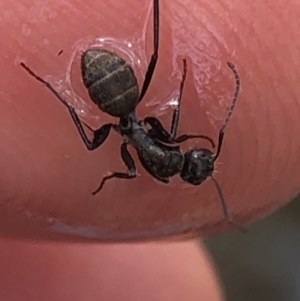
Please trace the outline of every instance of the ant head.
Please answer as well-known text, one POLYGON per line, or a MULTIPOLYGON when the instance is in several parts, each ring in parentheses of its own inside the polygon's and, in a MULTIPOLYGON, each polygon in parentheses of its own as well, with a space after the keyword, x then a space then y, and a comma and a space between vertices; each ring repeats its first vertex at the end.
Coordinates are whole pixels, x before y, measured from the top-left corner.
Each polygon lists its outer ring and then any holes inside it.
POLYGON ((180 176, 184 181, 193 185, 198 185, 202 183, 207 177, 211 176, 214 170, 214 158, 215 154, 210 150, 202 148, 195 148, 186 152, 184 156, 184 164, 180 176))

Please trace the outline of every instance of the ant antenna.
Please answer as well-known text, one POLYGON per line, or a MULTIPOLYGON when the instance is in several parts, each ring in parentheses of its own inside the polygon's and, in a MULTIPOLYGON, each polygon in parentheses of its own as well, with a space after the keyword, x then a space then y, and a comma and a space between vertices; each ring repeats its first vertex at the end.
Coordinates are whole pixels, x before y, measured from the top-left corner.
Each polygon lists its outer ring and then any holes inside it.
POLYGON ((232 224, 233 222, 233 220, 229 211, 221 188, 218 182, 214 176, 212 175, 211 174, 211 178, 214 183, 215 186, 217 190, 220 197, 223 213, 225 217, 229 224, 232 224))
MULTIPOLYGON (((214 154, 213 162, 214 160, 214 163, 220 154, 223 141, 225 132, 225 129, 233 113, 233 111, 235 107, 239 92, 240 86, 240 78, 238 73, 235 67, 232 63, 228 62, 227 63, 228 67, 231 69, 235 77, 235 81, 236 85, 234 93, 232 102, 228 110, 227 115, 225 119, 219 132, 218 143, 217 151, 215 155, 214 154)), ((239 225, 234 222, 230 213, 227 205, 221 188, 220 185, 217 180, 212 174, 211 176, 210 176, 218 192, 220 199, 224 216, 229 224, 243 233, 245 233, 248 231, 246 229, 239 225)))
POLYGON ((211 176, 210 176, 218 192, 221 202, 223 213, 228 223, 238 230, 243 233, 247 233, 247 229, 246 229, 233 221, 231 214, 229 211, 221 188, 220 185, 216 179, 212 174, 211 176))
POLYGON ((214 161, 216 161, 216 160, 220 154, 223 140, 225 132, 225 129, 233 113, 233 111, 235 107, 239 92, 240 86, 240 78, 238 73, 235 67, 232 63, 228 62, 227 63, 228 67, 231 69, 235 77, 235 81, 236 85, 232 102, 228 110, 228 111, 227 115, 219 132, 218 145, 217 151, 215 155, 214 156, 214 161))

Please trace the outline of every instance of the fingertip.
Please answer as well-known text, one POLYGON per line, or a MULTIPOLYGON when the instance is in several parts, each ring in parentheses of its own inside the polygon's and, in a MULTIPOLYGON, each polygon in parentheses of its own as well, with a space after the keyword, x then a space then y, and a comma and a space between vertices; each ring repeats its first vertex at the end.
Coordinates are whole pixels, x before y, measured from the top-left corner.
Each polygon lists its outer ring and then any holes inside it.
POLYGON ((78 244, 69 245, 65 244, 36 243, 21 241, 1 240, 0 275, 0 287, 1 295, 4 300, 22 300, 27 299, 32 301, 47 300, 108 300, 183 301, 205 300, 216 301, 223 300, 221 291, 214 267, 206 251, 195 242, 173 243, 121 244, 108 245, 78 244))
MULTIPOLYGON (((75 2, 62 9, 57 6, 65 3, 57 1, 35 7, 37 13, 33 19, 31 6, 37 5, 35 1, 23 1, 24 9, 21 14, 12 1, 4 2, 10 12, 18 12, 15 19, 4 19, 10 32, 2 31, 4 41, 9 42, 2 47, 7 56, 2 58, 3 66, 1 89, 4 98, 2 104, 2 168, 3 198, 12 213, 21 212, 31 223, 34 217, 44 222, 55 217, 56 224, 49 231, 59 231, 79 237, 113 240, 164 237, 185 232, 208 234, 210 229, 223 230, 226 224, 215 192, 208 180, 199 187, 187 187, 175 179, 169 186, 157 182, 139 165, 141 176, 137 180, 113 182, 105 187, 105 191, 94 198, 91 194, 107 171, 125 169, 119 155, 120 138, 116 132, 102 148, 93 153, 88 153, 78 136, 66 109, 44 88, 19 70, 13 63, 16 55, 22 54, 28 64, 41 75, 50 74, 59 79, 65 68, 56 55, 58 49, 66 49, 64 59, 72 57, 74 43, 87 36, 106 36, 116 38, 136 38, 138 33, 142 38, 142 52, 152 53, 152 33, 149 29, 146 5, 138 1, 113 1, 108 2, 75 2), (148 24, 147 34, 145 39, 145 23, 148 24), (101 8, 105 13, 99 17, 101 8)), ((286 39, 285 45, 295 41, 290 35, 282 32, 281 22, 273 23, 259 15, 270 8, 261 1, 262 10, 256 4, 244 2, 234 7, 215 3, 205 4, 188 1, 166 1, 162 13, 161 55, 157 70, 147 97, 138 107, 139 117, 152 113, 169 126, 174 103, 178 96, 180 81, 177 59, 183 55, 187 60, 187 77, 181 114, 180 132, 185 133, 203 133, 210 137, 216 137, 234 90, 232 77, 225 64, 228 59, 235 61, 243 82, 243 90, 233 117, 226 132, 226 143, 222 151, 223 173, 219 177, 233 215, 245 223, 266 214, 287 201, 298 189, 298 143, 297 127, 299 108, 297 98, 292 95, 297 88, 292 78, 298 71, 293 69, 297 64, 296 56, 290 48, 279 49, 273 40, 272 53, 262 52, 258 45, 265 45, 271 35, 263 30, 270 27, 274 36, 286 39), (260 22, 254 44, 249 33, 253 28, 245 8, 254 5, 253 13, 260 22), (283 185, 279 185, 275 175, 280 175, 283 185), (282 138, 278 144, 274 142, 279 134, 282 138), (291 133, 292 141, 285 133, 291 133), (245 37, 242 44, 240 36, 245 37)), ((78 105, 84 117, 103 122, 109 119, 108 115, 91 110, 85 113, 91 102, 86 93, 82 107, 78 105)), ((81 84, 80 72, 75 68, 77 81, 81 84)), ((283 29, 289 33, 293 30, 287 26, 283 29)), ((275 11, 279 9, 279 5, 271 8, 275 11)), ((42 230, 49 230, 49 223, 42 230)), ((233 70, 231 62, 227 65, 233 70)))

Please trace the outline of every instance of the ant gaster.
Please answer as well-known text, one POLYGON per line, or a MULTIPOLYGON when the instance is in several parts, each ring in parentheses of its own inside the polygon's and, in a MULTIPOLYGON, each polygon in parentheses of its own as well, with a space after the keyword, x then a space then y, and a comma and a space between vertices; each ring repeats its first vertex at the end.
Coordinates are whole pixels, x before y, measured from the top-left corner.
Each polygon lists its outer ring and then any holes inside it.
POLYGON ((213 176, 214 164, 220 153, 224 136, 224 130, 231 116, 236 102, 240 84, 237 72, 233 64, 228 63, 236 78, 236 87, 233 100, 219 133, 218 148, 215 154, 210 150, 202 148, 194 148, 183 154, 178 146, 174 146, 170 144, 179 144, 189 139, 200 138, 206 139, 214 146, 212 139, 202 135, 183 135, 176 137, 179 120, 182 94, 187 71, 186 60, 184 60, 184 70, 180 87, 180 93, 177 107, 173 113, 171 132, 167 132, 156 117, 146 117, 143 121, 138 121, 135 112, 136 106, 141 102, 149 87, 156 65, 158 57, 159 35, 159 0, 153 0, 153 21, 154 51, 151 57, 140 94, 138 90, 137 80, 132 68, 121 57, 107 50, 92 48, 84 52, 81 59, 81 67, 83 82, 89 92, 90 97, 102 111, 119 118, 119 124, 106 123, 97 130, 93 130, 80 120, 74 108, 68 104, 50 84, 32 71, 24 62, 19 63, 32 77, 44 84, 68 109, 82 139, 88 150, 93 150, 99 147, 107 138, 112 127, 124 138, 121 148, 121 157, 128 169, 128 173, 116 172, 104 177, 98 189, 92 193, 97 194, 103 187, 106 181, 113 178, 131 179, 136 177, 137 173, 134 161, 127 149, 128 144, 132 145, 136 150, 140 161, 143 166, 153 177, 162 182, 169 183, 169 178, 179 173, 182 180, 193 185, 200 185, 207 177, 211 177, 219 193, 224 214, 228 222, 232 224, 232 219, 228 211, 220 186, 213 176), (94 136, 92 140, 87 137, 82 124, 86 125, 93 132, 94 136), (151 126, 150 130, 146 129, 146 125, 151 126))
POLYGON ((134 111, 139 102, 141 102, 144 96, 147 91, 154 73, 158 57, 159 35, 159 0, 153 0, 153 52, 145 76, 140 94, 136 76, 132 68, 125 60, 118 55, 110 51, 99 48, 91 48, 84 52, 81 58, 81 71, 84 85, 88 90, 91 99, 102 111, 112 116, 117 117, 125 116, 134 111))
MULTIPOLYGON (((153 0, 153 52, 145 76, 140 94, 137 82, 137 80, 132 68, 127 64, 125 60, 113 52, 99 48, 91 48, 84 52, 81 57, 81 71, 83 82, 88 91, 93 102, 104 112, 112 116, 119 117, 125 116, 134 111, 138 103, 142 101, 147 91, 154 73, 158 57, 159 37, 159 0, 153 0)), ((87 137, 81 122, 74 108, 68 104, 50 84, 32 71, 24 62, 19 63, 28 73, 46 86, 68 109, 82 139, 88 150, 93 150, 99 147, 107 138, 113 125, 112 123, 105 124, 95 131, 92 141, 87 137)))

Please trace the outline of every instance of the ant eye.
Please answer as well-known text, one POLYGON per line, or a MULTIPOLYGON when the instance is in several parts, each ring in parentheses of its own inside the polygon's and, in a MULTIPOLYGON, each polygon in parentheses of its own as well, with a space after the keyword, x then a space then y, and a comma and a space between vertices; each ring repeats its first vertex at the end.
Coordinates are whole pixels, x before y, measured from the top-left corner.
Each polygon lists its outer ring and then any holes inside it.
POLYGON ((201 158, 206 158, 208 156, 203 152, 201 152, 200 155, 201 158))
POLYGON ((209 150, 205 149, 201 149, 201 150, 196 151, 194 155, 196 160, 196 158, 201 159, 199 158, 204 159, 208 159, 212 157, 213 153, 209 150))

